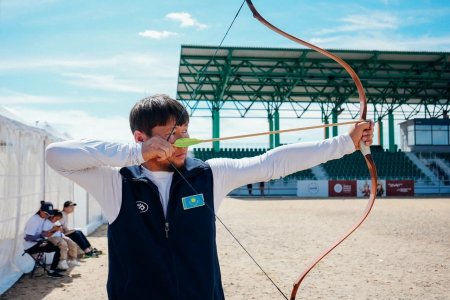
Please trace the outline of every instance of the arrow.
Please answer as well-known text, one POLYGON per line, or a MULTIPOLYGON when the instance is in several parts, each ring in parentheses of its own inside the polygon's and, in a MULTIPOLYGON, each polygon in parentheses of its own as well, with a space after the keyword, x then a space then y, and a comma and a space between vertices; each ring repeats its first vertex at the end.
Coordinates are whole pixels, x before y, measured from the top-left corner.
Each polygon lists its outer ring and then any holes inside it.
POLYGON ((354 124, 362 121, 360 120, 350 121, 346 122, 325 124, 305 127, 288 129, 274 131, 270 131, 264 132, 233 136, 217 138, 207 139, 187 138, 183 138, 177 139, 173 145, 177 147, 187 147, 195 145, 202 143, 213 142, 227 140, 237 139, 250 137, 266 135, 282 133, 291 132, 314 129, 330 127, 334 126, 338 126, 354 124))

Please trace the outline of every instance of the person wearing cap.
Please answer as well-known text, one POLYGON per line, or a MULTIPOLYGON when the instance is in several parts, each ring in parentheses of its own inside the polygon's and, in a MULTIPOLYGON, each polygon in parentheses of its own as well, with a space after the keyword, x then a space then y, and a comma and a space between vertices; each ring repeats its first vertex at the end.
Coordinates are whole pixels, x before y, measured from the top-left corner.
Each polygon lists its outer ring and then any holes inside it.
POLYGON ((88 257, 97 257, 99 253, 96 251, 94 251, 90 243, 82 231, 68 228, 68 215, 72 213, 74 209, 77 204, 70 201, 66 201, 63 206, 62 217, 59 222, 60 222, 62 226, 63 232, 66 236, 72 240, 83 250, 84 254, 88 257))
POLYGON ((60 249, 51 243, 48 243, 45 239, 53 234, 58 228, 52 227, 47 230, 44 229, 44 222, 53 214, 53 204, 50 202, 41 201, 41 205, 39 211, 30 218, 25 225, 24 236, 24 241, 23 245, 25 252, 31 255, 44 252, 49 253, 54 252, 53 260, 50 267, 50 271, 47 273, 49 277, 56 278, 63 277, 63 275, 58 272, 58 265, 60 257, 60 249))

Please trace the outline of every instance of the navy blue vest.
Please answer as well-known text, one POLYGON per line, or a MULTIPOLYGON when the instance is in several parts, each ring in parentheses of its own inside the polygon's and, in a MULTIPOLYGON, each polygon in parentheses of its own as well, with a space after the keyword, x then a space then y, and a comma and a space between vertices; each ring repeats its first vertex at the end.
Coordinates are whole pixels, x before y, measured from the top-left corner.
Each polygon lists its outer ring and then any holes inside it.
POLYGON ((176 171, 173 176, 166 218, 164 215, 157 187, 142 174, 142 167, 138 166, 123 168, 120 171, 123 183, 122 204, 118 217, 108 228, 109 262, 109 271, 107 287, 109 299, 149 299, 160 300, 201 299, 224 299, 216 245, 216 234, 213 195, 213 179, 212 172, 208 165, 200 160, 188 158, 185 167, 179 170, 187 180, 189 185, 176 171), (181 199, 199 193, 203 194, 206 205, 184 210, 181 199))

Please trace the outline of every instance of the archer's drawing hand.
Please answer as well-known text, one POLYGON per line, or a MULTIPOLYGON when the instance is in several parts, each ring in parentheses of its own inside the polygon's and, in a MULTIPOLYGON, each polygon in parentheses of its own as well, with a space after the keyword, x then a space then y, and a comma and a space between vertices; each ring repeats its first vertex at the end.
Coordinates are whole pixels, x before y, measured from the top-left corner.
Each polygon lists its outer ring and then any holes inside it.
POLYGON ((368 146, 372 145, 373 141, 374 123, 371 119, 367 121, 363 121, 356 124, 351 129, 349 133, 349 134, 352 139, 356 150, 359 150, 360 141, 364 142, 365 145, 368 146))
POLYGON ((148 139, 142 143, 142 155, 145 161, 153 160, 162 161, 166 160, 172 156, 175 150, 174 146, 169 142, 163 138, 159 136, 155 136, 148 139))

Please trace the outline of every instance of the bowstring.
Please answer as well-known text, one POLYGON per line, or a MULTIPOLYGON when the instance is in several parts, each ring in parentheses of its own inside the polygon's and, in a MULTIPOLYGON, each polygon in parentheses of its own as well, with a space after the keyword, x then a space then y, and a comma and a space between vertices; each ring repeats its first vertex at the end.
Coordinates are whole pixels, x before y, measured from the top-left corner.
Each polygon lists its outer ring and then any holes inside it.
MULTIPOLYGON (((209 204, 205 202, 205 205, 209 210, 232 237, 235 241, 244 251, 266 277, 276 288, 280 293, 286 300, 288 299, 287 297, 281 289, 268 274, 244 246, 233 233, 217 215, 213 209, 211 208, 209 204)), ((196 87, 193 93, 193 97, 195 97, 200 85, 201 87, 206 79, 206 76, 202 76, 209 66, 214 60, 224 41, 232 27, 246 1, 244 0, 240 6, 232 21, 222 39, 215 51, 211 59, 203 69, 203 70, 200 74, 199 78, 202 78, 200 83, 196 87)), ((196 194, 200 194, 191 184, 171 161, 168 158, 167 160, 172 167, 178 174, 188 185, 192 191, 196 194)), ((177 123, 179 123, 183 115, 183 111, 181 111, 179 116, 176 121, 167 139, 168 142, 170 138, 175 130, 177 123)))
MULTIPOLYGON (((286 300, 288 299, 281 289, 268 274, 256 260, 251 254, 243 245, 233 233, 217 215, 213 209, 212 209, 208 203, 204 202, 205 205, 226 230, 233 238, 236 242, 244 251, 249 257, 258 267, 263 273, 266 277, 276 288, 286 300)), ((200 194, 181 173, 173 164, 173 163, 168 160, 171 165, 178 174, 188 185, 193 191, 196 194, 200 194)))
MULTIPOLYGON (((192 94, 193 96, 191 97, 195 97, 200 86, 201 87, 202 86, 206 79, 206 78, 207 77, 203 76, 206 71, 211 63, 213 62, 224 41, 232 27, 240 12, 245 2, 245 0, 244 0, 238 10, 228 28, 226 32, 218 46, 217 46, 213 55, 210 61, 208 62, 199 75, 199 78, 201 78, 201 81, 196 87, 192 94)), ((174 125, 170 133, 168 140, 173 133, 177 125, 177 124, 181 119, 183 115, 183 112, 180 112, 179 116, 174 125)))

